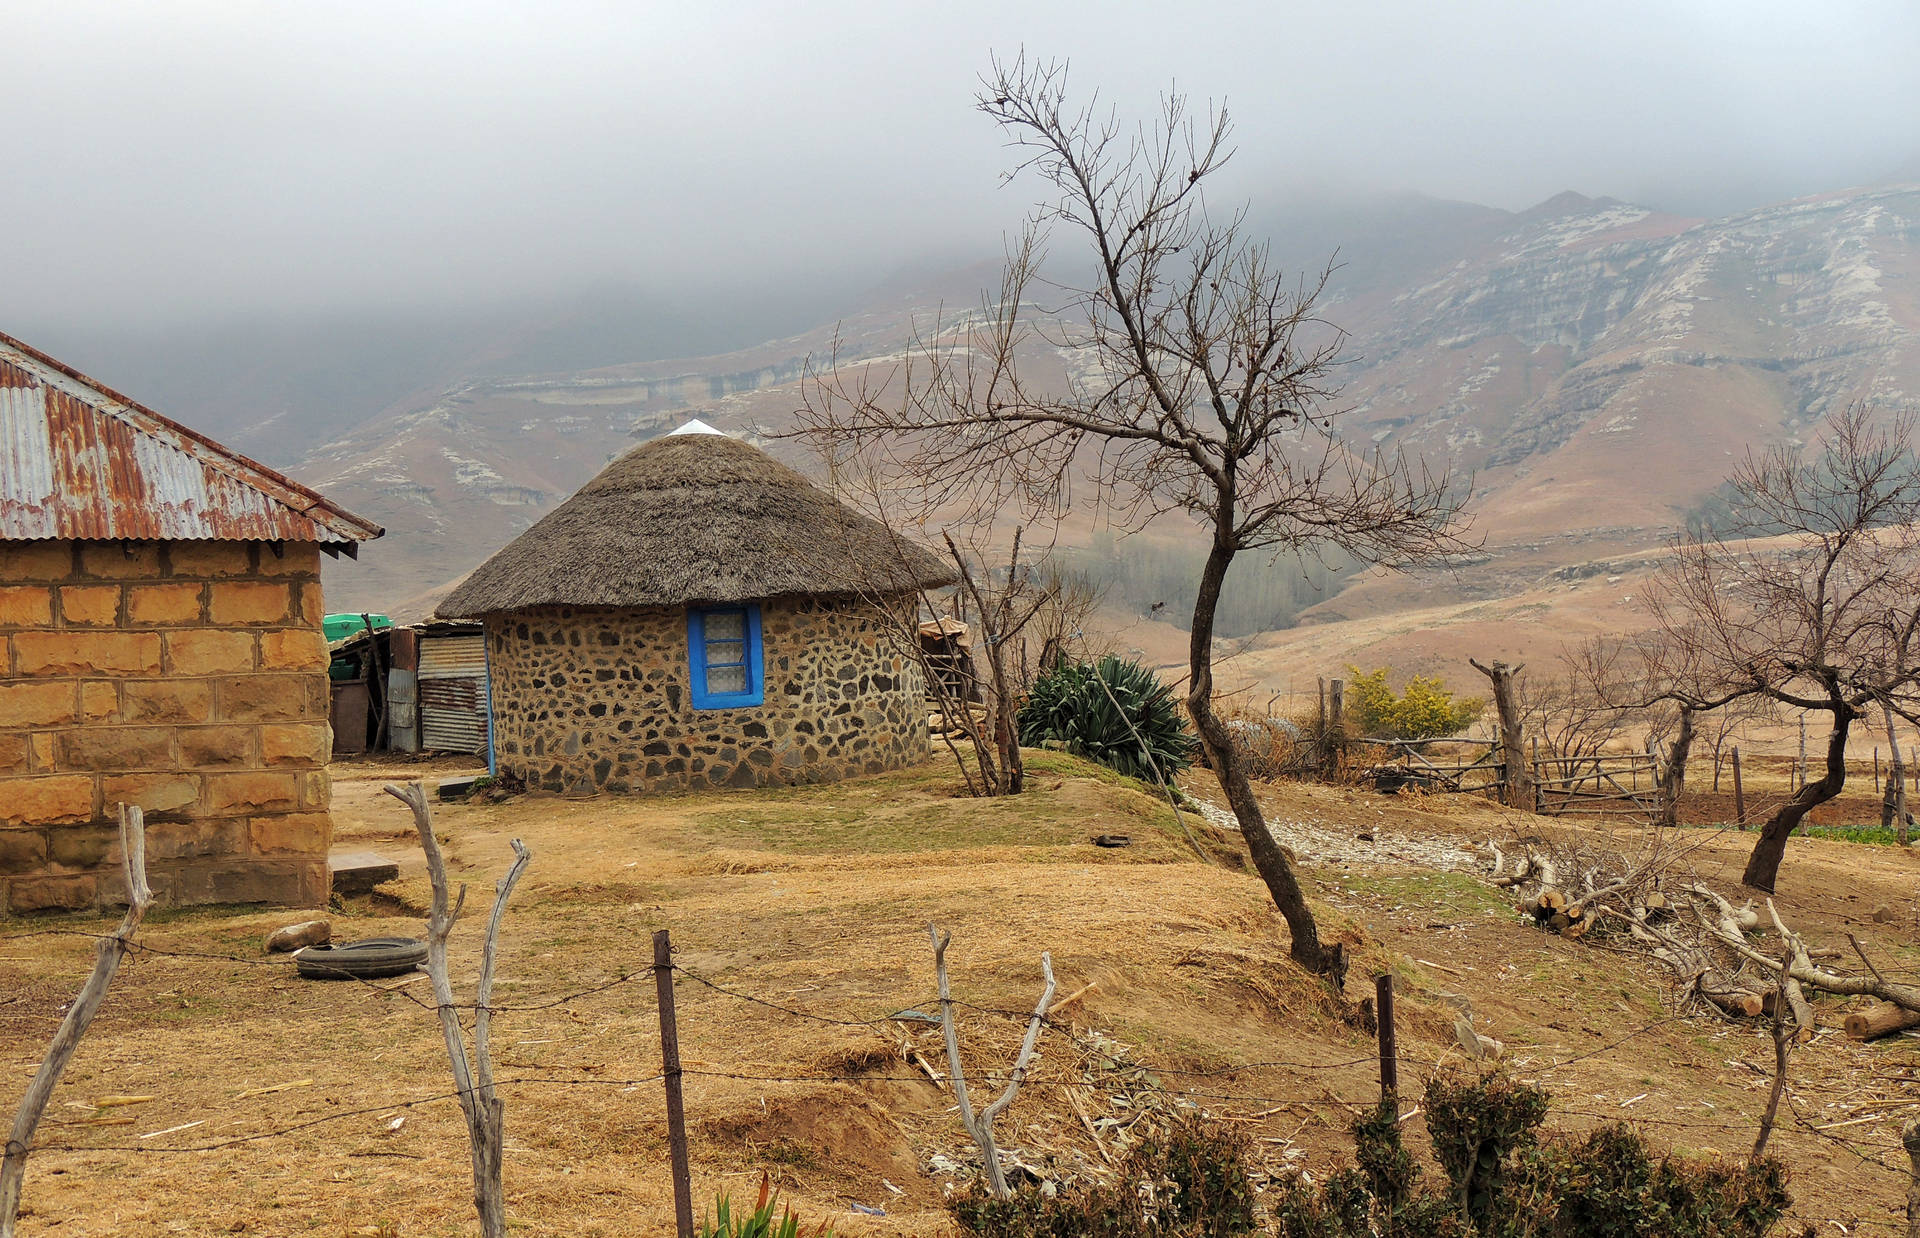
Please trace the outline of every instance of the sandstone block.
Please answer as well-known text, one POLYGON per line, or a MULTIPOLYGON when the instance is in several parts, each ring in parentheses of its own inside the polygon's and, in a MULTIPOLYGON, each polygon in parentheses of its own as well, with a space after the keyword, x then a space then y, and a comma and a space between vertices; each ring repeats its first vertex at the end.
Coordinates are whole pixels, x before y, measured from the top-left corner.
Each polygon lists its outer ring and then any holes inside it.
POLYGON ((287 584, 231 581, 212 584, 208 613, 211 622, 219 626, 233 626, 275 624, 284 622, 289 614, 292 598, 287 584))
POLYGON ((174 674, 187 676, 249 673, 256 668, 256 639, 253 633, 201 629, 170 632, 164 635, 169 664, 174 674))
POLYGON ((47 853, 47 840, 44 832, 37 830, 9 829, 0 831, 0 877, 39 872, 45 867, 47 853))
POLYGON ((0 544, 0 581, 52 581, 68 577, 73 571, 73 543, 66 541, 8 541, 0 544))
POLYGON ((110 681, 84 681, 80 687, 80 718, 87 722, 97 722, 118 719, 120 714, 120 690, 117 683, 110 681))
POLYGON ((0 586, 0 627, 18 627, 47 626, 52 623, 52 590, 46 586, 28 585, 0 586))
POLYGON ((270 546, 263 546, 258 557, 257 575, 264 577, 282 577, 317 579, 320 571, 320 551, 317 545, 309 543, 284 543, 277 557, 270 546))
POLYGON ((251 575, 254 570, 252 553, 254 548, 247 543, 214 541, 190 542, 171 542, 168 547, 169 576, 173 578, 219 578, 251 575))
POLYGON ((196 819, 159 822, 147 829, 147 843, 150 860, 171 860, 243 854, 248 838, 245 819, 196 819))
POLYGON ((181 765, 189 767, 251 765, 256 763, 252 749, 253 728, 245 726, 220 726, 183 730, 178 733, 178 747, 181 765))
POLYGON ((214 691, 211 681, 194 679, 129 680, 125 685, 123 695, 123 717, 128 722, 206 723, 213 720, 214 691))
POLYGON ((233 722, 285 722, 325 716, 312 708, 310 681, 317 681, 324 692, 325 679, 313 675, 284 673, 230 678, 219 680, 219 708, 221 718, 233 722))
POLYGON ((331 794, 331 786, 330 777, 324 769, 306 771, 299 775, 299 793, 302 806, 309 809, 326 809, 330 806, 331 794))
POLYGON ((294 813, 258 816, 250 820, 249 827, 252 850, 257 854, 271 854, 288 853, 325 855, 331 840, 332 829, 330 817, 324 812, 311 813, 294 813))
POLYGON ((123 863, 118 826, 88 824, 53 828, 48 831, 48 857, 55 871, 82 871, 123 863))
POLYGON ((296 764, 325 764, 330 753, 331 730, 326 723, 311 723, 267 725, 261 727, 261 747, 263 761, 269 765, 296 764))
POLYGON ((210 892, 213 901, 224 903, 302 903, 303 875, 298 865, 243 860, 209 865, 210 892))
POLYGON ((173 764, 171 730, 165 728, 93 727, 59 733, 55 739, 55 761, 62 770, 130 771, 165 768, 173 764))
POLYGON ((83 575, 104 580, 127 580, 156 578, 161 574, 160 544, 156 542, 123 543, 115 542, 82 542, 81 568, 83 575))
POLYGON ((0 683, 0 728, 33 728, 70 724, 75 720, 78 691, 73 683, 58 681, 17 681, 9 683, 0 683))
POLYGON ((129 587, 127 597, 127 613, 130 623, 139 626, 174 626, 198 624, 203 620, 202 585, 196 583, 139 584, 129 587))
POLYGON ((35 825, 53 825, 88 821, 94 818, 94 779, 85 775, 59 775, 52 776, 8 779, 0 782, 0 822, 35 825))
POLYGON ((19 733, 0 733, 0 773, 24 773, 28 768, 30 747, 27 736, 19 733))
POLYGON ((331 658, 324 636, 320 631, 309 628, 295 628, 264 633, 260 639, 260 664, 262 670, 285 670, 320 671, 326 668, 331 658))
POLYGON ((198 802, 201 790, 200 779, 195 775, 171 773, 109 775, 102 780, 102 811, 109 816, 116 816, 116 805, 123 803, 140 806, 151 821, 181 816, 198 802))
POLYGON ((51 773, 58 772, 55 755, 55 732, 41 732, 30 735, 30 768, 37 773, 51 773))
POLYGON ((290 811, 298 807, 298 791, 295 776, 288 773, 245 772, 206 775, 203 802, 208 811, 217 814, 243 814, 290 811))
POLYGON ((295 951, 310 946, 328 943, 331 939, 331 926, 329 920, 317 919, 287 925, 273 931, 265 939, 265 950, 270 953, 295 951))
POLYGON ((321 584, 316 580, 299 584, 297 592, 297 607, 299 617, 305 622, 312 625, 319 625, 324 617, 325 611, 321 584))
POLYGON ((17 669, 22 676, 159 674, 160 670, 161 639, 158 634, 114 631, 59 631, 51 632, 21 632, 13 637, 17 669))
POLYGON ((118 624, 122 589, 117 585, 60 586, 58 592, 62 621, 66 626, 93 627, 112 627, 118 624))
POLYGON ((8 884, 8 911, 19 914, 59 910, 78 910, 90 907, 94 904, 97 886, 92 875, 65 876, 17 879, 8 884))

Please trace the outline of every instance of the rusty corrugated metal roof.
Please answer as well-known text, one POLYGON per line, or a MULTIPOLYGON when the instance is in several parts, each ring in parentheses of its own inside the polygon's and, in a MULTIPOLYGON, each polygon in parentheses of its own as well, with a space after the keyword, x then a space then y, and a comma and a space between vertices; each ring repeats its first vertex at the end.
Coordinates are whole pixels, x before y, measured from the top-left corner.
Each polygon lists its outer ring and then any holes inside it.
POLYGON ((278 540, 351 546, 381 536, 383 529, 336 506, 313 491, 121 395, 0 332, 0 539, 278 540))

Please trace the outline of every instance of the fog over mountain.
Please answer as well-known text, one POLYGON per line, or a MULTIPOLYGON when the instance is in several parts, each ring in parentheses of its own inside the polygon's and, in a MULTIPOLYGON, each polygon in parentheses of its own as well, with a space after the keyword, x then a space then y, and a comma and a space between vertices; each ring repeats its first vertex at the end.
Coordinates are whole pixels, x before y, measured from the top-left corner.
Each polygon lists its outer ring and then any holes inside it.
MULTIPOLYGON (((626 6, 600 3, 268 6, 218 2, 142 6, 9 4, 0 109, 10 119, 9 276, 0 290, 4 326, 187 416, 231 397, 233 371, 265 364, 315 372, 320 398, 380 405, 475 359, 535 369, 718 351, 821 322, 897 272, 992 256, 1035 193, 1027 181, 999 185, 1011 157, 969 99, 992 53, 1072 57, 1075 81, 1129 115, 1145 115, 1168 86, 1232 104, 1241 152, 1219 193, 1253 199, 1273 226, 1408 192, 1517 210, 1571 187, 1689 216, 1715 216, 1815 191, 1877 181, 1920 155, 1920 11, 1899 0, 1819 7, 1786 3, 1450 4, 1109 4, 1098 10, 1051 4, 626 6)), ((1329 246, 1342 238, 1330 227, 1302 230, 1329 246)))

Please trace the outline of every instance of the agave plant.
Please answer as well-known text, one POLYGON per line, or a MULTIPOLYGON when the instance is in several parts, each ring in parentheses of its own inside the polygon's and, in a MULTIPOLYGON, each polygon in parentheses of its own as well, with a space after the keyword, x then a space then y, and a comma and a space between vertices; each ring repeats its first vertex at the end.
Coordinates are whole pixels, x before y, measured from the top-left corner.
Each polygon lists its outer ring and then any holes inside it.
POLYGON ((1168 779, 1191 764, 1199 746, 1166 686, 1141 664, 1108 655, 1093 663, 1062 663, 1037 680, 1017 720, 1020 743, 1033 747, 1051 741, 1064 744, 1068 750, 1133 777, 1149 781, 1168 779))
POLYGON ((831 1229, 823 1222, 815 1228, 802 1231, 798 1220, 787 1206, 780 1205, 777 1217, 774 1209, 779 1202, 777 1192, 772 1191, 768 1177, 763 1173, 757 1203, 751 1213, 734 1216, 731 1197, 724 1193, 717 1197, 714 1218, 710 1221, 704 1219, 697 1231, 697 1238, 834 1238, 831 1229))

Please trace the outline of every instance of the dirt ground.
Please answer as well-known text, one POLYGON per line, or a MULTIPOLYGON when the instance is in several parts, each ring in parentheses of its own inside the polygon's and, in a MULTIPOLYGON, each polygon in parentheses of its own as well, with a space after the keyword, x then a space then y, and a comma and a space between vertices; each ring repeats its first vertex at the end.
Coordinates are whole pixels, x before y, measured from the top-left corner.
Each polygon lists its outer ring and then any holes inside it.
MULTIPOLYGON (((970 1153, 946 1093, 899 1054, 905 1042, 942 1070, 936 1032, 899 1012, 934 1010, 928 921, 952 930, 951 969, 974 1073, 1004 1071, 1022 1029, 1016 1016, 1036 1000, 1044 950, 1073 1005, 1074 1038, 1047 1032, 1032 1081, 999 1125, 1003 1146, 1054 1172, 1103 1166, 1093 1135, 1152 1107, 1156 1087, 1245 1130, 1271 1166, 1335 1167, 1354 1106, 1377 1096, 1374 1045, 1325 990, 1286 961, 1286 933, 1257 880, 1233 863, 1200 863, 1163 805, 1101 770, 1036 752, 1032 794, 992 803, 962 798, 949 766, 817 788, 650 798, 523 798, 500 806, 437 805, 437 827, 476 907, 524 837, 534 861, 506 917, 494 1044, 506 1104, 508 1208, 517 1234, 608 1236, 672 1231, 650 935, 673 932, 697 1201, 751 1195, 769 1172, 807 1220, 828 1220, 842 1236, 948 1233, 940 1200, 970 1153), (1095 848, 1092 835, 1129 833, 1132 847, 1095 848)), ((448 1235, 473 1233, 466 1145, 425 983, 309 983, 260 953, 260 938, 289 914, 207 907, 155 915, 142 937, 152 948, 122 975, 56 1096, 27 1175, 25 1235, 448 1235)), ((1383 969, 1399 977, 1403 1093, 1413 1108, 1421 1078, 1460 1058, 1452 1028, 1463 1001, 1481 1033, 1505 1041, 1508 1067, 1551 1088, 1562 1130, 1625 1118, 1684 1150, 1745 1156, 1769 1084, 1773 1046, 1764 1029, 1672 1010, 1665 976, 1637 957, 1540 933, 1477 875, 1391 861, 1329 864, 1301 855, 1323 931, 1354 946, 1347 997, 1360 998, 1383 969)), ((1793 1055, 1791 1110, 1772 1147, 1793 1166, 1797 1214, 1827 1233, 1890 1233, 1905 1194, 1896 1131, 1920 1109, 1919 1038, 1858 1045, 1827 1030, 1793 1055)), ((1920 971, 1920 859, 1895 848, 1796 838, 1780 886, 1781 912, 1818 947, 1857 935, 1885 973, 1920 971)), ((0 1060, 19 1088, 88 965, 100 918, 6 922, 0 952, 0 1060)), ((1477 802, 1287 785, 1264 792, 1276 828, 1469 841, 1558 827, 1477 802)), ((428 889, 405 809, 378 788, 407 769, 349 765, 335 769, 339 841, 399 858, 402 879, 331 913, 339 938, 418 932, 428 889)), ((1701 829, 1680 832, 1701 877, 1732 890, 1751 836, 1701 829)), ((471 978, 479 933, 472 917, 455 936, 456 971, 471 978)), ((1847 1006, 1830 998, 1816 1008, 1835 1030, 1847 1006)))

